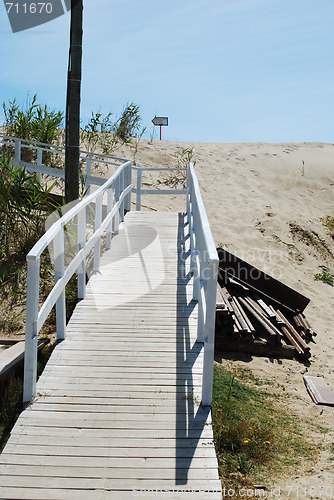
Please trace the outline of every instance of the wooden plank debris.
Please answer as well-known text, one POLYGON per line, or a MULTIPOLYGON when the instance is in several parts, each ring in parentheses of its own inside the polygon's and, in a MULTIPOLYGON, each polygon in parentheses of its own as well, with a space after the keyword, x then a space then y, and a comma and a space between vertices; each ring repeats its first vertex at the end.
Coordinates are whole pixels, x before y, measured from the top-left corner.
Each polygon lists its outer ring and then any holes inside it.
MULTIPOLYGON (((220 269, 219 280, 217 287, 216 330, 216 347, 225 350, 236 351, 238 350, 250 354, 291 358, 293 353, 302 358, 309 358, 311 354, 307 341, 312 340, 316 334, 303 313, 299 309, 294 310, 289 303, 283 304, 278 302, 277 298, 269 297, 270 289, 266 282, 266 294, 247 282, 225 269, 220 269)), ((289 288, 289 295, 299 306, 301 298, 300 294, 295 295, 289 288)), ((278 282, 275 280, 271 283, 276 287, 278 282)), ((281 292, 285 287, 279 287, 281 292)), ((251 270, 249 263, 247 267, 251 270)))
POLYGON ((326 383, 323 377, 318 377, 314 376, 304 375, 303 379, 307 389, 311 397, 316 404, 331 406, 334 406, 334 394, 326 383))
MULTIPOLYGON (((23 361, 24 357, 25 347, 25 342, 20 341, 0 353, 0 380, 8 375, 8 373, 16 367, 17 367, 19 363, 23 361)), ((49 339, 39 339, 38 344, 38 348, 39 350, 49 343, 49 339)))

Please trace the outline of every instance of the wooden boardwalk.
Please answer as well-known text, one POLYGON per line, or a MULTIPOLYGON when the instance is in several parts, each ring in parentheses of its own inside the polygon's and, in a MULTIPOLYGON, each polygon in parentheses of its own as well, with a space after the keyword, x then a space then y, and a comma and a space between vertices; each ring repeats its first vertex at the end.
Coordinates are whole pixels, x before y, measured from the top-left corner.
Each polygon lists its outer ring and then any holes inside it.
POLYGON ((211 416, 209 409, 200 406, 203 347, 196 343, 196 305, 192 300, 192 281, 189 276, 189 260, 187 230, 183 214, 132 212, 127 215, 118 235, 113 239, 111 249, 102 256, 100 273, 89 280, 86 297, 76 308, 68 326, 66 340, 56 347, 37 385, 37 396, 32 404, 22 413, 0 458, 0 498, 33 499, 122 499, 140 498, 197 499, 222 498, 216 458, 212 437, 211 416))

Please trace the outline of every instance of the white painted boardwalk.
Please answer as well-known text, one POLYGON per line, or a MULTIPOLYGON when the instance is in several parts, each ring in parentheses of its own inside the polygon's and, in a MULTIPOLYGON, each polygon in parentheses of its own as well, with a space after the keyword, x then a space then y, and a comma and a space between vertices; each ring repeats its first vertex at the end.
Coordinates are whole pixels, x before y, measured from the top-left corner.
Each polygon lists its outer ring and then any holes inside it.
POLYGON ((100 274, 90 278, 86 297, 76 308, 68 326, 67 337, 55 350, 37 385, 37 397, 31 406, 22 413, 0 458, 0 499, 126 499, 136 498, 201 499, 222 499, 216 456, 212 440, 211 415, 208 409, 200 408, 203 354, 202 346, 196 343, 196 308, 192 298, 192 282, 188 274, 189 262, 187 232, 183 214, 133 212, 128 214, 118 236, 113 239, 111 249, 102 257, 100 274))

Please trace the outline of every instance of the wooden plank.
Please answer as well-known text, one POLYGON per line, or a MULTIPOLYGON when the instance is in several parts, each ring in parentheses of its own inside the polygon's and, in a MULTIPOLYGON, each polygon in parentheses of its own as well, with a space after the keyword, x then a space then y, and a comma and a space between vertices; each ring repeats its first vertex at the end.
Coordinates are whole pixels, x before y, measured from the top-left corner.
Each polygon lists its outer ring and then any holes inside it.
MULTIPOLYGON (((25 444, 21 443, 17 444, 9 442, 6 445, 5 451, 2 453, 9 454, 15 453, 17 454, 30 456, 39 455, 47 456, 68 457, 84 456, 88 460, 92 457, 104 457, 108 458, 112 457, 123 458, 135 457, 143 459, 148 457, 161 459, 168 458, 176 459, 175 452, 175 447, 149 447, 143 451, 141 447, 118 447, 110 448, 106 446, 99 447, 95 446, 87 447, 78 447, 66 445, 62 446, 57 445, 52 447, 45 443, 38 445, 34 443, 25 444)), ((185 458, 216 458, 214 447, 209 445, 194 448, 179 448, 177 455, 178 459, 185 458)))
MULTIPOLYGON (((24 342, 19 342, 14 345, 6 349, 0 353, 0 379, 4 377, 21 362, 24 360, 25 344, 24 342)), ((49 339, 39 339, 38 344, 38 350, 42 349, 45 345, 49 343, 49 339)))
MULTIPOLYGON (((28 499, 41 500, 68 500, 69 496, 73 500, 83 500, 83 496, 85 496, 85 491, 81 489, 67 489, 59 488, 51 490, 36 487, 14 488, 0 487, 0 493, 2 497, 8 499, 16 499, 24 500, 28 499)), ((190 499, 201 500, 207 500, 209 493, 211 498, 216 499, 221 499, 221 492, 215 493, 216 492, 198 491, 193 490, 180 492, 176 489, 175 489, 169 493, 166 491, 160 492, 161 490, 155 492, 154 497, 158 500, 168 498, 168 496, 174 500, 190 499)), ((100 490, 96 489, 87 491, 90 500, 105 500, 107 496, 113 494, 117 500, 129 500, 129 496, 141 495, 143 497, 145 491, 135 490, 133 491, 115 490, 107 494, 100 490)))
MULTIPOLYGON (((62 458, 61 465, 69 468, 78 466, 81 467, 105 467, 118 469, 121 468, 132 468, 136 467, 141 468, 146 467, 150 469, 158 468, 175 469, 176 461, 181 469, 189 467, 190 462, 192 469, 202 469, 202 457, 184 458, 165 458, 149 457, 144 459, 140 457, 90 457, 89 464, 86 457, 78 455, 74 461, 72 457, 64 456, 62 458)), ((55 466, 59 465, 59 456, 31 455, 17 454, 13 453, 9 454, 1 453, 1 464, 47 466, 55 466)), ((206 465, 209 468, 217 468, 217 458, 207 458, 206 465)))
MULTIPOLYGON (((143 480, 134 478, 109 479, 104 477, 97 478, 77 477, 44 477, 38 476, 38 484, 40 488, 48 488, 53 490, 58 488, 79 489, 103 489, 111 491, 123 489, 131 492, 135 489, 156 489, 160 491, 163 489, 176 489, 180 491, 189 489, 189 483, 183 484, 179 484, 178 478, 170 479, 147 479, 143 480)), ((16 487, 36 487, 36 476, 6 475, 1 477, 2 486, 7 487, 13 486, 16 487)), ((207 491, 218 489, 220 485, 219 480, 199 479, 192 479, 191 484, 194 490, 207 491)))
MULTIPOLYGON (((93 444, 97 446, 102 443, 112 445, 112 440, 116 438, 132 439, 135 441, 139 439, 150 439, 154 440, 171 439, 180 439, 184 438, 191 439, 204 439, 208 440, 212 439, 212 430, 207 427, 200 429, 143 429, 132 429, 130 425, 120 428, 116 428, 110 427, 102 429, 96 428, 92 429, 86 427, 80 428, 80 435, 71 432, 71 428, 65 427, 61 429, 53 427, 43 427, 37 422, 38 427, 33 427, 25 426, 17 429, 12 439, 12 443, 20 443, 23 436, 39 436, 48 441, 54 438, 71 440, 72 446, 75 446, 75 440, 76 436, 83 444, 89 445, 93 444), (86 436, 88 430, 92 430, 92 435, 86 436), (61 431, 68 431, 63 434, 61 431)), ((128 444, 128 441, 124 441, 124 445, 128 444)), ((36 444, 41 443, 37 439, 36 444)))
MULTIPOLYGON (((30 425, 36 425, 42 427, 56 427, 61 425, 64 429, 66 428, 70 429, 74 428, 87 429, 108 429, 111 435, 111 430, 119 430, 122 438, 127 439, 127 433, 122 434, 122 430, 130 431, 134 429, 133 438, 143 439, 146 433, 142 431, 150 430, 157 440, 160 435, 164 438, 179 438, 186 437, 186 432, 192 431, 196 438, 201 437, 204 424, 192 424, 189 430, 187 421, 180 420, 176 422, 172 420, 168 421, 150 420, 148 419, 144 421, 128 420, 121 422, 117 420, 95 420, 86 418, 84 419, 73 419, 71 415, 66 419, 59 419, 55 418, 47 420, 42 418, 34 418, 33 421, 21 422, 20 425, 25 426, 30 425), (159 432, 165 430, 170 432, 168 433, 159 432), (177 428, 177 434, 175 430, 177 428)), ((15 440, 15 434, 11 437, 15 440)), ((114 433, 116 438, 118 433, 114 433)))
POLYGON ((304 375, 303 378, 304 382, 309 393, 315 403, 318 404, 330 406, 334 406, 334 394, 326 383, 323 377, 319 377, 304 375))
POLYGON ((216 479, 216 470, 211 468, 201 469, 196 469, 180 468, 175 473, 175 465, 172 469, 163 467, 157 468, 139 467, 135 468, 131 467, 124 468, 102 467, 81 466, 75 465, 68 467, 60 465, 52 466, 42 465, 38 467, 27 465, 18 465, 4 464, 1 469, 3 474, 7 474, 12 477, 19 474, 22 476, 37 477, 78 478, 86 478, 97 479, 101 478, 118 480, 131 479, 136 479, 141 480, 145 479, 154 480, 175 480, 176 474, 178 480, 187 480, 192 479, 200 480, 216 479))
MULTIPOLYGON (((113 451, 120 448, 130 450, 136 448, 142 449, 142 456, 150 455, 150 450, 156 448, 170 448, 174 450, 174 456, 178 456, 179 450, 184 448, 189 449, 193 452, 194 448, 201 447, 213 446, 212 440, 205 438, 188 438, 184 437, 158 438, 157 437, 151 438, 140 437, 136 438, 128 438, 124 437, 120 438, 114 437, 108 438, 105 436, 101 438, 83 438, 85 437, 70 438, 58 436, 48 436, 47 447, 65 447, 71 439, 71 448, 82 448, 81 454, 87 452, 83 449, 91 447, 108 448, 110 457, 113 451)), ((45 445, 45 440, 44 436, 19 435, 10 437, 10 444, 23 445, 34 445, 41 446, 45 445)))
POLYGON ((148 388, 148 390, 141 390, 139 385, 136 389, 127 389, 127 386, 119 389, 116 386, 109 390, 98 390, 90 388, 88 392, 87 387, 77 386, 75 387, 55 388, 39 387, 37 389, 37 397, 42 399, 43 395, 47 396, 54 395, 52 396, 82 397, 89 396, 94 398, 96 397, 115 398, 126 397, 129 399, 135 399, 139 398, 146 399, 165 400, 176 399, 181 401, 188 400, 192 395, 193 390, 185 391, 183 393, 166 389, 166 387, 157 390, 148 388))
POLYGON ((93 398, 88 395, 85 397, 71 397, 65 396, 61 397, 53 396, 37 397, 31 409, 48 410, 57 411, 62 408, 67 408, 63 411, 75 411, 79 410, 94 411, 98 412, 104 408, 104 411, 117 412, 140 412, 144 413, 148 411, 152 412, 158 408, 160 413, 174 413, 180 410, 183 414, 185 410, 185 405, 200 406, 194 404, 190 398, 177 399, 171 398, 167 401, 163 399, 158 401, 156 398, 148 399, 144 399, 139 396, 136 398, 116 397, 118 398, 93 398))

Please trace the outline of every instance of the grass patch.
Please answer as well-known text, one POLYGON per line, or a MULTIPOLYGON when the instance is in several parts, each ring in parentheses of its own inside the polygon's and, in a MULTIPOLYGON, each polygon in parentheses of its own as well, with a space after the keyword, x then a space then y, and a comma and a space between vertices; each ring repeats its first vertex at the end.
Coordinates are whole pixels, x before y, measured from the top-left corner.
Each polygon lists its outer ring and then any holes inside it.
POLYGON ((280 396, 267 392, 255 377, 247 381, 244 373, 231 370, 219 365, 214 366, 214 384, 212 413, 214 438, 219 465, 220 476, 224 486, 237 489, 241 487, 259 485, 269 486, 274 478, 273 470, 276 478, 290 469, 294 471, 302 467, 304 463, 314 461, 318 452, 318 447, 307 438, 305 429, 300 421, 279 405, 280 396))
POLYGON ((334 216, 327 215, 327 216, 320 219, 323 225, 327 228, 329 232, 331 237, 334 239, 334 216))
POLYGON ((322 273, 318 273, 314 275, 314 279, 322 281, 324 283, 334 286, 334 277, 331 273, 324 271, 322 273))
POLYGON ((330 453, 331 455, 329 460, 332 462, 334 462, 334 444, 333 442, 330 446, 330 453))
POLYGON ((290 225, 290 231, 294 237, 297 237, 301 241, 305 243, 308 247, 312 247, 322 258, 327 259, 334 260, 334 255, 331 249, 327 244, 325 240, 318 235, 315 231, 311 230, 307 230, 303 228, 294 222, 290 222, 289 227, 290 225))

